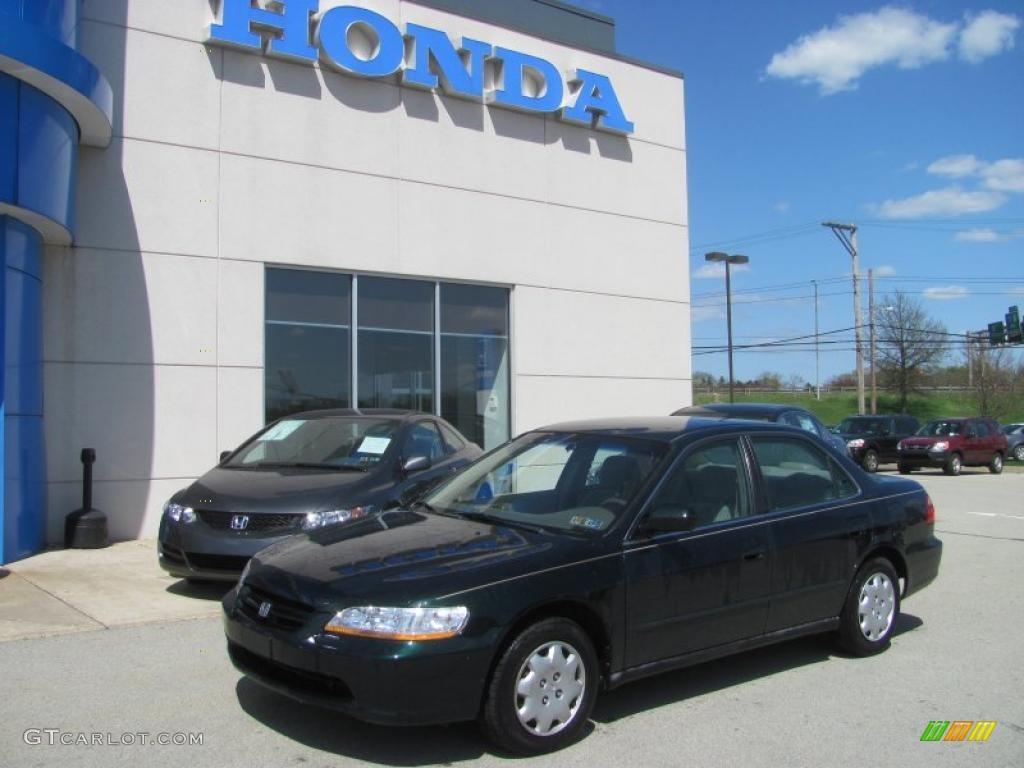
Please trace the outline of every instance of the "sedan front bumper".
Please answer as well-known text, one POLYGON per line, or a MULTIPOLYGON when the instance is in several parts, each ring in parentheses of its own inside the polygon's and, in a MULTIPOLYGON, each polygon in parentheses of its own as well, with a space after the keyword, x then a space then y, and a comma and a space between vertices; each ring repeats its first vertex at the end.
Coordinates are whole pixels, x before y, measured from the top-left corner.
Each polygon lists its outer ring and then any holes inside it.
POLYGON ((367 722, 389 725, 424 725, 472 720, 478 716, 496 640, 488 635, 473 638, 461 637, 420 643, 328 634, 321 629, 331 615, 309 611, 308 615, 294 605, 285 606, 287 627, 273 626, 272 607, 265 622, 238 601, 238 587, 223 597, 223 618, 229 656, 237 669, 259 684, 295 700, 340 711, 367 722))

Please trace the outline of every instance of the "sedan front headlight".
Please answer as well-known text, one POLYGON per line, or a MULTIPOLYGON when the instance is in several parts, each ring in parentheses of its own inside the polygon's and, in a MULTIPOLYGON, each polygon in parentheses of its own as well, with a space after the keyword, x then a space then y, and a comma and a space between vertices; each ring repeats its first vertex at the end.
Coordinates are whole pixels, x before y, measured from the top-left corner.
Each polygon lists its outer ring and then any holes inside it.
POLYGON ((940 441, 933 444, 929 450, 937 452, 942 452, 948 450, 950 444, 946 441, 940 441))
POLYGON ((358 506, 346 509, 340 509, 318 512, 307 513, 302 524, 303 530, 311 530, 363 517, 376 511, 375 507, 369 505, 365 506, 358 506))
POLYGON ((865 443, 864 439, 858 438, 847 441, 847 448, 859 448, 863 447, 865 443))
POLYGON ((191 523, 195 521, 196 517, 194 510, 190 507, 170 502, 165 505, 164 513, 171 521, 176 522, 191 523))
POLYGON ((336 614, 324 627, 324 631, 332 634, 349 635, 408 641, 431 640, 449 638, 460 634, 468 623, 469 611, 465 606, 425 608, 421 607, 411 608, 366 606, 347 608, 336 614))

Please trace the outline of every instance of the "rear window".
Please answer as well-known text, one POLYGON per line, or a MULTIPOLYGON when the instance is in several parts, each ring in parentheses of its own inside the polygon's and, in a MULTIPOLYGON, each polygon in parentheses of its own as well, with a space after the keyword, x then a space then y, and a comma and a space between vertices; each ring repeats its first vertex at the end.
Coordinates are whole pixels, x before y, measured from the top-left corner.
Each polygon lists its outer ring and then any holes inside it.
POLYGON ((800 440, 770 437, 761 438, 755 437, 752 441, 754 451, 768 495, 771 510, 782 510, 835 501, 856 495, 858 488, 846 473, 823 451, 800 440))

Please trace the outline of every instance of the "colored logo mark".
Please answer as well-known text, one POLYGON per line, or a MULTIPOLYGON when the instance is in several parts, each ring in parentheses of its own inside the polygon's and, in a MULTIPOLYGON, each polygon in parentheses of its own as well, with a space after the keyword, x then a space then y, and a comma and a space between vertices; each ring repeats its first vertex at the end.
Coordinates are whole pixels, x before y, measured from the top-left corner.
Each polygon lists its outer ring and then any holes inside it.
POLYGON ((958 742, 969 741, 983 742, 988 740, 998 722, 996 721, 929 721, 919 741, 954 741, 958 742))

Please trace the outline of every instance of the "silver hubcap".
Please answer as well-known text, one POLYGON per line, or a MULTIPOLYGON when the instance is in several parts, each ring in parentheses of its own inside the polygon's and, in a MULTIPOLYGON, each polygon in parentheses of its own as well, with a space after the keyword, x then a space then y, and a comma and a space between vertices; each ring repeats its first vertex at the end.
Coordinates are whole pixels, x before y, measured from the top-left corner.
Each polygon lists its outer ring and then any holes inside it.
POLYGON ((959 472, 961 467, 961 462, 958 457, 954 457, 951 461, 951 465, 954 472, 959 472))
POLYGON ((997 469, 1001 469, 1002 465, 1002 459, 999 455, 993 458, 993 467, 997 469))
POLYGON ((895 610, 895 594, 893 582, 883 573, 879 572, 872 575, 866 580, 860 592, 858 616, 860 628, 864 637, 869 641, 876 642, 886 635, 893 621, 895 610))
POLYGON ((865 460, 866 468, 872 471, 876 469, 878 465, 877 456, 873 453, 869 453, 865 460))
POLYGON ((1024 445, 1016 446, 1015 453, 1015 458, 1019 461, 1024 461, 1024 445))
POLYGON ((585 686, 585 670, 577 649, 566 643, 557 641, 542 645, 527 658, 520 669, 514 697, 514 702, 519 722, 530 732, 539 736, 550 736, 562 731, 573 721, 582 703, 585 686))

